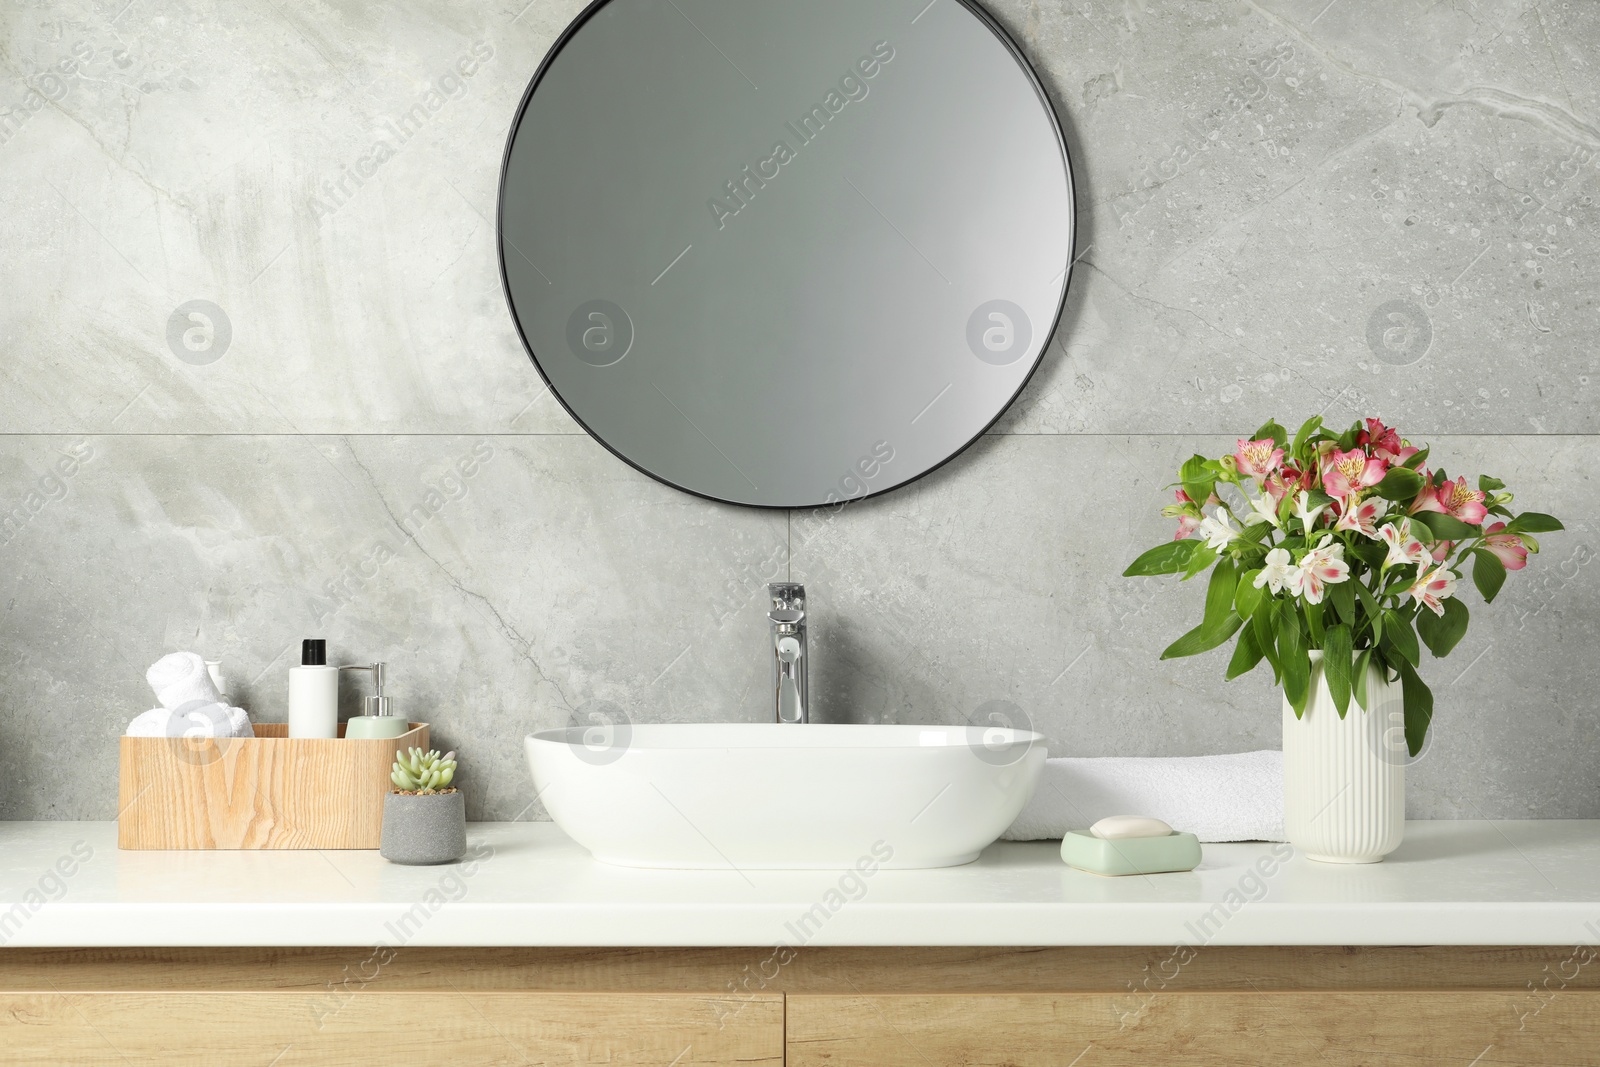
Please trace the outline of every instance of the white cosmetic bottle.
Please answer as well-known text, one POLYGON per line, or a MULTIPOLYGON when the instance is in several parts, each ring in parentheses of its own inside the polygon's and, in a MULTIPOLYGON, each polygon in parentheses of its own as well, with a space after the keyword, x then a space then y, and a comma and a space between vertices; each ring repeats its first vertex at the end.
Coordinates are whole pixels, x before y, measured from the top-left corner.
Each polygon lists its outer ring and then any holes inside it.
POLYGON ((302 665, 289 670, 288 728, 290 738, 336 738, 338 733, 338 668, 326 664, 326 642, 322 639, 305 639, 302 648, 302 665))

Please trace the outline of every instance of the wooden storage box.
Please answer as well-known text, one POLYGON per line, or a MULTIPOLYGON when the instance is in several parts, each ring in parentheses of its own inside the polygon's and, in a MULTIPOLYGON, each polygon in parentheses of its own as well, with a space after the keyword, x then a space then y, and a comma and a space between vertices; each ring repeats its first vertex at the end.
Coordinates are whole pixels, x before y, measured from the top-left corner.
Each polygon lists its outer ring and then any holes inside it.
POLYGON ((379 848, 384 795, 392 788, 389 775, 397 750, 429 747, 429 724, 412 722, 407 733, 392 739, 345 739, 343 723, 338 739, 288 738, 286 723, 255 723, 256 738, 201 739, 120 737, 118 844, 122 849, 374 849, 379 848))

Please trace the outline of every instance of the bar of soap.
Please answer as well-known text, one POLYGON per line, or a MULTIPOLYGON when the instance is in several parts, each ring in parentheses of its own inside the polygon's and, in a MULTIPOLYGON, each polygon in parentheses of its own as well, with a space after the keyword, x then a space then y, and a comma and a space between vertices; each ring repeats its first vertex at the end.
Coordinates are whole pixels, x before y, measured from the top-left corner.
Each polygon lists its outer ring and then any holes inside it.
POLYGON ((1161 820, 1149 817, 1133 816, 1110 816, 1097 821, 1090 829, 1090 834, 1097 838, 1111 840, 1163 837, 1173 834, 1173 827, 1161 820))
POLYGON ((1202 850, 1195 834, 1176 832, 1157 837, 1107 839, 1081 831, 1068 831, 1063 838, 1060 856, 1072 867, 1102 876, 1148 875, 1192 870, 1201 862, 1202 850))

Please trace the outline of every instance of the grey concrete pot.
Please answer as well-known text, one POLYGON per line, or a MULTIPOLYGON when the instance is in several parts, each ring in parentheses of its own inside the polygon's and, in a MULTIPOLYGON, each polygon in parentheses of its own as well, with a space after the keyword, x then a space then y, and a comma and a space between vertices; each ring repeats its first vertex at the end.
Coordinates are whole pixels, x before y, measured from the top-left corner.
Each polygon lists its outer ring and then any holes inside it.
POLYGON ((412 795, 390 792, 385 798, 379 854, 391 862, 410 865, 440 864, 459 860, 465 853, 467 845, 464 792, 412 795))

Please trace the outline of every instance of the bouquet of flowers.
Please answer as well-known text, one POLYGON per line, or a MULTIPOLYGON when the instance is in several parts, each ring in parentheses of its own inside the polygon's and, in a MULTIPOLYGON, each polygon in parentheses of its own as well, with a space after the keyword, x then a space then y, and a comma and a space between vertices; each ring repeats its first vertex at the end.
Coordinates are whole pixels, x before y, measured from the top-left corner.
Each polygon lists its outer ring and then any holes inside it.
POLYGON ((1469 611, 1456 594, 1467 564, 1484 602, 1493 602, 1509 571, 1521 570, 1539 546, 1533 535, 1564 528, 1549 514, 1511 512, 1512 495, 1496 477, 1479 476, 1476 486, 1427 466, 1429 454, 1374 418, 1359 421, 1341 434, 1328 430, 1316 416, 1301 426, 1293 438, 1272 420, 1222 458, 1190 457, 1180 469, 1175 502, 1162 512, 1179 520, 1175 539, 1143 554, 1123 573, 1130 576, 1182 573, 1184 580, 1211 569, 1202 622, 1163 651, 1162 660, 1200 654, 1238 637, 1226 675, 1231 681, 1266 660, 1297 716, 1304 714, 1313 676, 1311 652, 1320 649, 1327 690, 1342 719, 1352 699, 1365 708, 1368 668, 1375 665, 1386 683, 1401 683, 1407 746, 1413 757, 1421 750, 1433 712, 1433 695, 1417 674, 1423 644, 1436 658, 1448 655, 1468 629, 1469 611))

